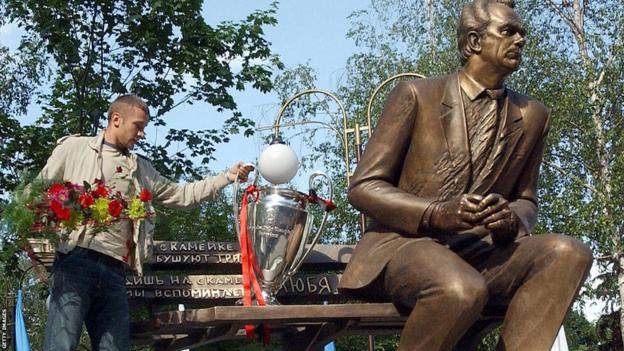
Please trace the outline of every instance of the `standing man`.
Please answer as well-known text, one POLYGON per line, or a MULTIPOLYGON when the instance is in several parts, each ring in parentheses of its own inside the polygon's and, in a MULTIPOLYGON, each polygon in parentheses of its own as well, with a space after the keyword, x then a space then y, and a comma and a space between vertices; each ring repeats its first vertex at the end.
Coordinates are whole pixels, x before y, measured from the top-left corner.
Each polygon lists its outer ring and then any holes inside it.
MULTIPOLYGON (((127 219, 112 223, 103 231, 84 226, 70 233, 68 240, 60 243, 57 248, 50 291, 51 295, 45 334, 44 351, 68 351, 76 349, 84 322, 91 340, 92 350, 123 351, 129 349, 129 324, 128 305, 125 287, 125 269, 130 267, 142 274, 142 265, 151 254, 153 238, 153 226, 150 219, 135 221, 127 219)), ((132 196, 145 188, 151 193, 154 200, 173 207, 191 207, 216 196, 219 191, 238 177, 245 181, 250 170, 240 162, 225 172, 203 180, 185 184, 177 184, 161 176, 149 161, 131 152, 136 142, 145 137, 144 131, 149 119, 149 108, 138 96, 124 95, 116 99, 108 109, 108 127, 96 137, 86 137, 72 136, 61 139, 41 172, 43 179, 56 179, 79 184, 101 180, 115 191, 132 196)))
POLYGON ((480 337, 495 322, 503 321, 498 350, 549 351, 569 308, 585 278, 592 262, 591 251, 578 240, 556 234, 529 236, 537 218, 537 187, 539 170, 548 127, 549 111, 539 102, 504 86, 504 79, 519 67, 526 31, 511 1, 477 0, 464 6, 457 31, 462 68, 450 75, 400 83, 389 96, 375 131, 355 172, 349 191, 350 202, 373 220, 357 247, 339 285, 343 291, 370 299, 389 298, 399 310, 409 316, 401 335, 399 350, 474 350, 480 337))

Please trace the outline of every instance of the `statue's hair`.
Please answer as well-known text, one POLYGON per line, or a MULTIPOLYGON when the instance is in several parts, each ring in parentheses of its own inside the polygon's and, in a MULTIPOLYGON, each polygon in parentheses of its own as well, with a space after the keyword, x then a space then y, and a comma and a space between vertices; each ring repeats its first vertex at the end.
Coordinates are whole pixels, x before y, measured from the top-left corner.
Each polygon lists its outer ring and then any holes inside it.
POLYGON ((146 103, 139 97, 135 95, 131 94, 126 94, 118 97, 113 101, 109 107, 108 112, 108 121, 110 122, 112 118, 112 114, 116 112, 121 113, 123 109, 125 111, 129 107, 136 107, 140 109, 145 112, 149 119, 150 116, 149 109, 146 103))
POLYGON ((493 3, 500 3, 511 8, 515 8, 515 0, 474 0, 473 2, 466 4, 463 8, 460 18, 457 30, 457 42, 462 65, 466 63, 469 57, 474 54, 473 50, 468 45, 468 32, 475 31, 482 35, 484 34, 486 29, 490 22, 490 16, 488 10, 488 4, 493 3))

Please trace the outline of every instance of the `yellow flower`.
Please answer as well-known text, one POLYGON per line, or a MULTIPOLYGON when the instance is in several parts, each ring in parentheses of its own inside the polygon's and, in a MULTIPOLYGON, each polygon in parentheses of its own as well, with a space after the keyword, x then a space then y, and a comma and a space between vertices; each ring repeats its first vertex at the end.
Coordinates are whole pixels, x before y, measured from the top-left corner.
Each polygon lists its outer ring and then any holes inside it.
POLYGON ((110 201, 106 198, 96 198, 94 204, 90 206, 92 213, 92 219, 98 223, 102 223, 111 220, 112 218, 109 213, 108 206, 110 201))
POLYGON ((145 217, 145 211, 144 204, 138 197, 134 197, 130 202, 128 209, 128 217, 133 220, 141 219, 145 217))

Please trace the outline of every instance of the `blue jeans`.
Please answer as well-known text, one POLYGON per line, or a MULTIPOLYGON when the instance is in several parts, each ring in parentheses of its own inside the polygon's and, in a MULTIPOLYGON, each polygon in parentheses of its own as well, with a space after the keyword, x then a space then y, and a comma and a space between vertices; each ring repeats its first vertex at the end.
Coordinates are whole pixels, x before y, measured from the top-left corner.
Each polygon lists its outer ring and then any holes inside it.
POLYGON ((53 275, 50 288, 51 296, 45 332, 44 351, 72 351, 76 349, 80 338, 83 323, 85 323, 91 342, 92 351, 124 351, 129 349, 129 323, 128 302, 126 294, 124 264, 120 261, 92 250, 77 247, 67 254, 57 253, 53 268, 53 275))

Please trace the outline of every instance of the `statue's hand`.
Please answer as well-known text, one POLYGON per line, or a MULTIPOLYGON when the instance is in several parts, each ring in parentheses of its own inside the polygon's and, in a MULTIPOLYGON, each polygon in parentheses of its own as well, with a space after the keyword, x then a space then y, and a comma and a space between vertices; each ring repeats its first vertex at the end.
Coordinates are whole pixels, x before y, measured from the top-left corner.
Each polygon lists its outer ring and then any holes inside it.
POLYGON ((507 200, 503 198, 500 194, 492 193, 481 200, 479 204, 480 210, 476 216, 478 221, 485 226, 486 229, 490 230, 493 242, 498 245, 504 245, 513 241, 517 236, 519 228, 518 224, 519 220, 516 214, 509 208, 509 204, 507 200))
POLYGON ((431 215, 430 225, 432 229, 454 233, 464 230, 473 228, 477 224, 478 214, 481 209, 479 205, 483 198, 482 196, 475 194, 464 194, 462 196, 445 201, 434 203, 431 215))

